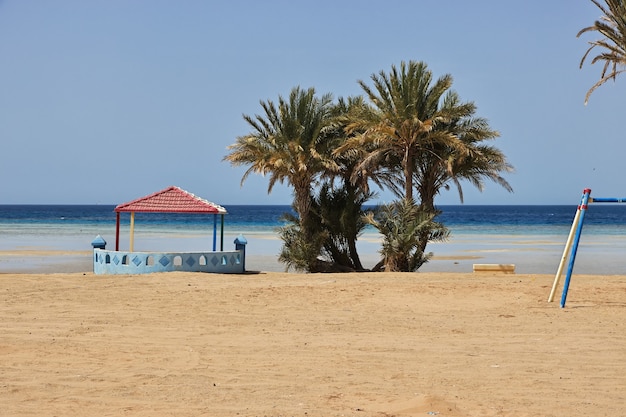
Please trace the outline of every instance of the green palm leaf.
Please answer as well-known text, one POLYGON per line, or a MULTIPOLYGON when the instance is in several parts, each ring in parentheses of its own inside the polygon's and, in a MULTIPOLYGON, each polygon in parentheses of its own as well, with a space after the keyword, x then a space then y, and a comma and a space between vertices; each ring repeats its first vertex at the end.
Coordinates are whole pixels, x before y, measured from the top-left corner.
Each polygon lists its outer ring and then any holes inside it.
POLYGON ((603 39, 588 42, 589 47, 583 56, 578 67, 582 68, 590 53, 596 48, 603 50, 590 61, 592 65, 598 62, 603 62, 603 66, 600 78, 588 91, 585 97, 585 104, 587 104, 590 96, 596 89, 611 79, 615 80, 617 76, 626 70, 626 3, 622 0, 605 0, 606 8, 598 0, 591 0, 604 14, 600 20, 595 21, 593 25, 582 29, 578 32, 577 37, 588 32, 596 32, 603 36, 603 39))

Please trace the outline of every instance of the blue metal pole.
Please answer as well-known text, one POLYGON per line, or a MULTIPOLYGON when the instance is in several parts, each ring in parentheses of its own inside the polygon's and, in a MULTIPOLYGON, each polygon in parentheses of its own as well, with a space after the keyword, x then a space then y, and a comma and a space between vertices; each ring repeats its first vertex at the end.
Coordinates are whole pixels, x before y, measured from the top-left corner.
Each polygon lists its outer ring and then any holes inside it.
POLYGON ((216 247, 217 223, 217 216, 218 215, 214 214, 214 218, 213 241, 213 249, 214 253, 216 251, 216 247))
POLYGON ((626 202, 626 198, 592 198, 591 197, 590 202, 599 203, 622 203, 626 202))
POLYGON ((564 308, 567 296, 570 281, 573 270, 578 247, 583 225, 584 219, 590 196, 591 190, 589 189, 584 189, 582 198, 579 207, 580 213, 580 217, 574 240, 566 277, 562 294, 560 305, 561 308, 564 308))

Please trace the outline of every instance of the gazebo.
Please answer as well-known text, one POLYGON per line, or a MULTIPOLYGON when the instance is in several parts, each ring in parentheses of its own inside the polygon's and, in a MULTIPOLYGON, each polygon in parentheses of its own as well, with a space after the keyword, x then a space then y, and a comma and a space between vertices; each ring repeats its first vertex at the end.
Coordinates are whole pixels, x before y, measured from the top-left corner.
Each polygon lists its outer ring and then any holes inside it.
POLYGON ((129 249, 132 253, 134 249, 134 229, 135 213, 176 213, 199 214, 214 214, 213 235, 213 251, 216 251, 217 221, 217 215, 220 215, 221 219, 220 250, 223 250, 223 239, 224 215, 228 213, 224 207, 201 198, 176 186, 171 186, 165 189, 143 197, 124 203, 117 205, 114 210, 116 213, 116 252, 119 248, 120 213, 125 212, 130 212, 130 238, 129 249))
POLYGON ((224 226, 224 215, 228 213, 224 207, 201 198, 178 187, 172 186, 165 189, 120 205, 115 207, 116 217, 116 241, 115 250, 106 250, 106 242, 99 235, 92 243, 94 250, 94 274, 141 274, 145 273, 179 271, 226 273, 245 273, 245 248, 247 241, 241 234, 234 240, 235 250, 227 251, 223 250, 224 226), (213 214, 213 250, 196 252, 134 252, 134 233, 135 213, 176 213, 199 214, 213 214), (130 242, 128 251, 119 251, 120 214, 124 212, 130 213, 130 242), (217 252, 217 220, 218 214, 221 219, 220 250, 217 252))

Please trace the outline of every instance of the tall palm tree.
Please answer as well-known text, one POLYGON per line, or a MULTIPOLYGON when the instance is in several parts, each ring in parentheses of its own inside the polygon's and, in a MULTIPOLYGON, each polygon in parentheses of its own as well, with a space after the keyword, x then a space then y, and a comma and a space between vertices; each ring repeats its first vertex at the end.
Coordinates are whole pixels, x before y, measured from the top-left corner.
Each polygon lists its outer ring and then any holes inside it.
POLYGON ((355 172, 360 161, 359 154, 334 152, 350 138, 346 131, 346 127, 350 120, 352 113, 359 111, 366 105, 362 96, 344 98, 340 97, 332 110, 333 116, 331 126, 326 132, 331 153, 326 157, 333 160, 335 165, 325 171, 322 175, 325 182, 320 188, 315 200, 320 221, 320 225, 327 231, 327 239, 324 245, 325 250, 335 264, 356 270, 364 270, 357 251, 356 242, 366 225, 363 220, 364 211, 363 205, 376 195, 368 190, 368 177, 355 172))
POLYGON ((378 75, 372 74, 373 88, 362 81, 358 82, 374 106, 362 108, 359 115, 347 126, 347 131, 356 135, 347 141, 334 152, 338 153, 368 150, 355 172, 364 173, 392 185, 392 191, 399 191, 398 181, 404 189, 403 197, 412 202, 414 189, 413 182, 416 158, 425 153, 431 153, 435 147, 444 146, 461 154, 465 153, 465 146, 454 134, 434 129, 438 123, 448 121, 458 116, 464 109, 451 106, 443 107, 439 105, 452 86, 452 77, 446 74, 433 82, 432 73, 423 62, 408 61, 408 63, 402 62, 399 70, 393 65, 389 75, 382 70, 378 75))
POLYGON ((287 100, 279 95, 278 106, 271 101, 260 101, 264 114, 252 117, 244 114, 244 119, 253 130, 249 134, 238 137, 235 143, 229 146, 230 153, 223 158, 236 166, 249 165, 241 180, 242 185, 251 173, 269 174, 268 194, 277 182, 282 183, 286 182, 292 186, 294 194, 294 207, 298 215, 303 230, 308 230, 304 226, 309 220, 312 198, 311 189, 320 173, 326 169, 333 169, 334 161, 323 158, 330 153, 324 148, 328 145, 323 131, 328 128, 332 109, 332 97, 329 93, 317 98, 314 88, 305 89, 294 87, 287 100))
MULTIPOLYGON (((503 154, 496 148, 482 144, 484 140, 496 138, 500 134, 490 128, 486 120, 474 117, 476 106, 471 102, 462 102, 456 92, 451 90, 452 77, 446 74, 433 82, 433 76, 423 62, 401 63, 400 72, 393 66, 391 72, 372 76, 374 87, 370 87, 363 82, 359 82, 372 103, 372 107, 364 107, 348 126, 348 130, 358 129, 362 131, 334 152, 359 152, 362 160, 356 172, 376 178, 406 201, 413 201, 413 189, 418 191, 421 209, 434 216, 438 213, 434 203, 435 196, 443 189, 455 184, 463 200, 461 181, 466 180, 482 190, 484 179, 491 179, 511 192, 511 187, 500 174, 512 170, 503 154)), ((417 245, 422 253, 431 237, 428 228, 424 227, 419 231, 417 245)))
POLYGON ((586 105, 592 92, 609 80, 611 79, 615 80, 617 75, 626 71, 626 2, 623 0, 605 0, 606 8, 597 0, 590 0, 605 14, 591 26, 584 28, 578 32, 577 37, 579 37, 586 32, 595 31, 605 37, 599 40, 588 42, 590 45, 580 62, 581 69, 588 56, 594 48, 599 47, 602 51, 591 60, 591 65, 603 60, 604 64, 600 80, 589 89, 585 97, 585 103, 586 105))
MULTIPOLYGON (((468 103, 467 112, 463 117, 453 119, 448 123, 439 124, 437 128, 453 134, 465 145, 465 151, 460 154, 454 149, 442 145, 433 150, 433 154, 423 154, 417 161, 415 172, 415 181, 422 206, 426 212, 436 214, 440 213, 435 206, 435 197, 440 193, 441 189, 449 189, 452 185, 457 189, 461 202, 463 202, 462 180, 466 181, 482 191, 484 187, 484 180, 490 179, 510 192, 514 191, 511 186, 502 176, 502 172, 513 172, 513 167, 508 162, 505 155, 497 148, 481 142, 497 138, 499 133, 491 129, 485 119, 472 117, 475 111, 474 103, 468 103)), ((421 252, 425 251, 429 238, 426 230, 421 236, 420 245, 421 252)))

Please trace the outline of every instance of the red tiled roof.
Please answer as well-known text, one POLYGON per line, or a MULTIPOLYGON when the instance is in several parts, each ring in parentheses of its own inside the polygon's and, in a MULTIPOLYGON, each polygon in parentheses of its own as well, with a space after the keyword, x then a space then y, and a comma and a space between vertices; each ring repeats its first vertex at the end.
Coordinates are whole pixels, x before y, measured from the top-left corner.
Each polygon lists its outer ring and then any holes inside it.
POLYGON ((114 212, 158 212, 181 213, 203 213, 226 214, 227 212, 225 208, 217 204, 210 202, 180 188, 175 186, 172 186, 165 189, 144 197, 116 206, 114 212))

